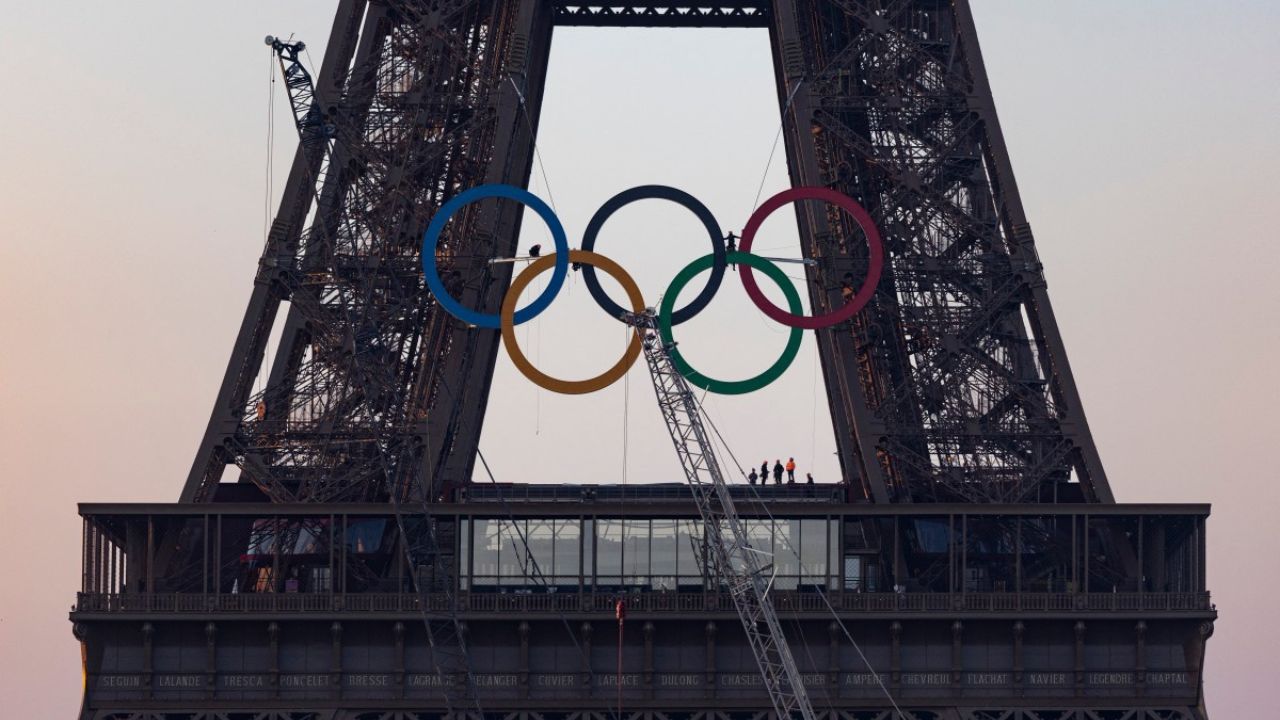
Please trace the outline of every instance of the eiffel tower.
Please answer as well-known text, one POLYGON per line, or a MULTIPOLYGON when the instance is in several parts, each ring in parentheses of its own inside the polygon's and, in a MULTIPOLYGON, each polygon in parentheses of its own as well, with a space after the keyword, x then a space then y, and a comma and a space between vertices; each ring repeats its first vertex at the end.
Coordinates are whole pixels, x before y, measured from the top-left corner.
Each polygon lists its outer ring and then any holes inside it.
MULTIPOLYGON (((275 41, 300 140, 213 412, 178 503, 84 505, 83 584, 70 617, 85 658, 84 720, 498 720, 752 720, 772 714, 722 586, 709 574, 691 497, 683 486, 501 485, 471 483, 500 334, 460 322, 438 305, 422 279, 422 232, 445 201, 482 183, 528 184, 552 33, 557 26, 769 28, 791 184, 836 189, 867 207, 884 237, 885 269, 871 301, 851 321, 815 332, 843 478, 835 485, 765 487, 741 502, 778 557, 774 600, 823 720, 1205 720, 1201 666, 1216 615, 1204 582, 1207 505, 1116 504, 1084 416, 1001 131, 967 0, 764 0, 583 5, 552 0, 340 0, 321 67, 305 68, 298 45, 275 41)), ((487 259, 514 256, 522 213, 513 202, 472 203, 449 223, 436 251, 442 278, 463 305, 496 313, 513 268, 487 259)), ((795 206, 814 313, 840 307, 842 278, 867 273, 868 247, 852 218, 816 203, 795 206)))

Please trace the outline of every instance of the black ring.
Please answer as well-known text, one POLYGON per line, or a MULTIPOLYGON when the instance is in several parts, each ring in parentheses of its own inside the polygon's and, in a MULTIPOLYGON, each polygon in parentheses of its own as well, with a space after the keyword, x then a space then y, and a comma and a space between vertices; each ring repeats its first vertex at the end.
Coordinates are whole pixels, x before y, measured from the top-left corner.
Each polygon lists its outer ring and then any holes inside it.
MULTIPOLYGON (((619 193, 602 205, 591 219, 584 234, 581 249, 593 252, 599 231, 607 219, 615 212, 626 205, 641 199, 659 199, 671 201, 688 209, 700 220, 708 232, 713 246, 713 262, 708 282, 702 291, 684 307, 672 313, 672 325, 678 325, 694 317, 706 307, 718 291, 728 263, 724 237, 716 219, 705 205, 688 193, 672 187, 660 185, 646 185, 634 187, 619 193)), ((606 294, 600 284, 594 267, 585 264, 582 270, 588 290, 599 306, 614 318, 619 318, 629 311, 616 303, 606 294)))

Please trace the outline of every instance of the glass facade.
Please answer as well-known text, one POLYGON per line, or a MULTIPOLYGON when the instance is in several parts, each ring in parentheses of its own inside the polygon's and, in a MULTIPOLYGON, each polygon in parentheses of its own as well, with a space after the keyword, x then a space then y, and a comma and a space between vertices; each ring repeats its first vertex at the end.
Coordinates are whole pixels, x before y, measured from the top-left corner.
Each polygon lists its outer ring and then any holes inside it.
MULTIPOLYGON (((502 590, 545 585, 566 590, 584 588, 685 591, 702 591, 706 586, 703 569, 708 559, 700 520, 665 518, 518 519, 462 519, 459 547, 462 573, 461 588, 473 590, 502 590)), ((838 520, 818 519, 746 520, 746 531, 752 547, 765 554, 776 588, 787 590, 816 586, 827 588, 832 574, 841 572, 831 559, 840 557, 838 520)))

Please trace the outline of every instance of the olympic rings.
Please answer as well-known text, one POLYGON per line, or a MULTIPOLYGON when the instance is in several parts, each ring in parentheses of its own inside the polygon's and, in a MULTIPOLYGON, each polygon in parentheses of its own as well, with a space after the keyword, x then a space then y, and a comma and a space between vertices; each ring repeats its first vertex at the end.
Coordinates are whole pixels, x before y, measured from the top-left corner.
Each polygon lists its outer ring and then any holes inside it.
MULTIPOLYGON (((725 272, 726 264, 725 240, 718 222, 707 207, 688 193, 673 187, 658 185, 647 185, 635 187, 617 194, 602 205, 592 217, 583 236, 582 250, 594 251, 599 231, 612 214, 630 203, 643 199, 661 199, 671 201, 688 209, 702 222, 711 240, 714 262, 711 275, 704 289, 685 307, 672 313, 672 324, 681 324, 701 312, 717 293, 725 272)), ((626 311, 607 295, 601 286, 592 265, 583 268, 583 277, 590 293, 600 307, 612 317, 618 318, 626 311)))
POLYGON ((503 198, 519 202, 531 208, 544 220, 551 232, 556 252, 550 256, 555 258, 555 269, 546 289, 527 307, 514 313, 514 323, 520 324, 537 316, 549 306, 563 285, 569 269, 569 248, 565 231, 558 217, 541 199, 521 188, 503 184, 488 184, 469 189, 450 199, 433 217, 424 235, 422 257, 422 263, 426 284, 442 307, 459 319, 477 327, 500 329, 499 315, 478 312, 465 307, 450 295, 438 273, 435 250, 440 236, 448 220, 465 205, 486 198, 503 198))
POLYGON ((749 265, 740 272, 743 285, 754 304, 771 319, 789 327, 813 330, 825 328, 849 320, 870 301, 883 269, 883 244, 878 230, 867 211, 853 199, 836 191, 820 187, 797 187, 779 193, 768 200, 752 214, 743 230, 740 247, 743 253, 749 252, 758 228, 771 213, 783 205, 800 200, 809 199, 823 200, 836 205, 851 215, 863 230, 870 250, 870 263, 866 278, 857 293, 839 309, 822 315, 808 316, 785 312, 773 305, 760 291, 749 265))
MULTIPOLYGON (((502 341, 515 367, 531 381, 548 390, 565 394, 586 394, 602 389, 621 378, 638 358, 642 349, 642 341, 637 328, 622 358, 604 373, 586 380, 568 381, 552 377, 534 367, 520 349, 515 334, 515 305, 520 295, 530 282, 554 263, 559 267, 562 258, 547 256, 534 261, 514 279, 503 301, 500 316, 502 341)), ((626 271, 614 261, 604 256, 584 250, 570 250, 566 259, 575 263, 598 267, 614 278, 623 288, 632 304, 632 313, 644 313, 645 305, 638 286, 626 271)))
POLYGON ((581 250, 570 250, 564 229, 554 212, 543 201, 521 188, 495 184, 471 188, 448 201, 431 221, 423 237, 422 263, 426 285, 446 311, 476 327, 500 330, 503 344, 517 369, 535 384, 561 394, 583 394, 600 390, 622 378, 641 353, 644 342, 637 328, 622 358, 604 373, 586 380, 569 381, 551 377, 532 366, 517 344, 514 328, 545 311, 563 285, 571 263, 584 265, 584 278, 595 302, 614 318, 646 312, 640 289, 619 264, 593 251, 601 226, 619 209, 639 199, 665 199, 687 208, 700 219, 712 240, 713 253, 699 257, 679 272, 668 288, 657 315, 658 331, 676 370, 692 384, 718 394, 743 394, 765 387, 777 379, 796 358, 805 330, 823 329, 849 320, 869 303, 884 268, 884 251, 881 236, 868 212, 852 198, 824 187, 798 187, 776 194, 753 212, 744 228, 739 252, 728 251, 718 223, 703 204, 682 190, 660 185, 639 186, 615 195, 598 210, 588 224, 581 250), (498 314, 487 314, 466 308, 450 295, 438 273, 435 253, 439 238, 449 219, 467 204, 487 197, 519 201, 539 214, 552 233, 556 252, 536 259, 512 281, 498 314), (861 287, 841 308, 821 315, 804 316, 800 296, 783 271, 766 258, 749 253, 755 236, 764 220, 782 205, 806 199, 832 203, 852 216, 864 232, 869 250, 869 268, 861 287), (767 316, 792 329, 782 355, 766 371, 746 380, 722 381, 695 371, 674 346, 673 327, 699 314, 717 293, 728 264, 742 264, 741 280, 749 298, 767 316), (790 311, 774 306, 760 291, 752 270, 760 270, 781 287, 790 311), (616 303, 603 291, 594 269, 600 268, 621 284, 631 304, 630 312, 616 303), (546 289, 524 309, 516 310, 517 299, 535 277, 554 267, 553 275, 546 289), (693 278, 709 268, 712 274, 703 290, 683 308, 673 309, 679 294, 693 278))
MULTIPOLYGON (((658 326, 661 339, 669 348, 669 353, 673 366, 691 384, 719 394, 745 394, 765 387, 782 375, 798 354, 803 338, 803 331, 798 327, 792 326, 787 344, 781 356, 768 369, 756 376, 745 380, 725 381, 714 379, 693 369, 674 345, 672 330, 673 322, 672 308, 679 293, 692 278, 709 267, 714 267, 714 255, 706 255, 692 262, 679 272, 666 291, 658 315, 658 326)), ((799 294, 782 270, 765 258, 743 252, 735 252, 727 254, 727 263, 757 268, 770 277, 782 290, 793 314, 801 313, 803 308, 799 294)))

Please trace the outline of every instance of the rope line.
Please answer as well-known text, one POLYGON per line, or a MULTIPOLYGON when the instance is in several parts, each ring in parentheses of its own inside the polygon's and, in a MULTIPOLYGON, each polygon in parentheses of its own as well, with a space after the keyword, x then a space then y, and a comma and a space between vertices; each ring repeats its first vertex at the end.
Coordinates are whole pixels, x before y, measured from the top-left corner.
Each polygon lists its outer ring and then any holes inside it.
MULTIPOLYGON (((903 720, 905 715, 871 663, 837 612, 824 591, 815 585, 815 591, 822 600, 828 611, 856 652, 895 711, 899 720, 903 720)), ((714 421, 702 406, 702 402, 698 400, 699 408, 739 472, 743 474, 742 467, 724 439, 714 421)), ((767 504, 758 492, 755 486, 748 484, 749 491, 772 524, 776 520, 768 509, 767 504)), ((788 538, 775 532, 773 537, 780 538, 784 542, 788 551, 798 558, 799 554, 788 538)))
POLYGON ((759 200, 768 176, 769 171, 776 153, 778 142, 785 126, 785 116, 791 106, 795 96, 803 82, 803 78, 793 87, 781 112, 782 117, 773 141, 766 165, 759 184, 749 215, 755 211, 759 204, 759 200))

